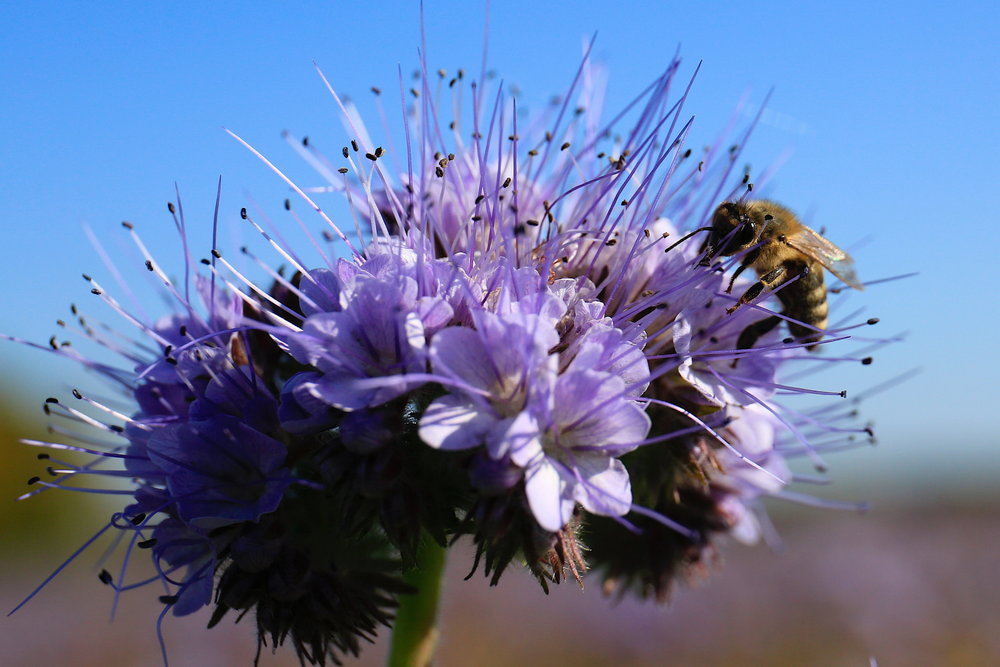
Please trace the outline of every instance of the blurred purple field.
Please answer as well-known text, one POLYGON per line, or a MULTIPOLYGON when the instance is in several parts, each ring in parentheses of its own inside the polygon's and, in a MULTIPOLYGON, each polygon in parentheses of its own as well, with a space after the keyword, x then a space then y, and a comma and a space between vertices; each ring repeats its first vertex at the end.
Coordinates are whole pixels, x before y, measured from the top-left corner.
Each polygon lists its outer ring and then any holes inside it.
MULTIPOLYGON (((436 666, 572 665, 868 665, 872 656, 881 665, 1000 665, 1000 584, 994 574, 1000 547, 1000 506, 982 502, 979 506, 877 509, 864 516, 809 509, 786 512, 776 520, 786 544, 780 554, 763 547, 728 546, 708 580, 677 591, 673 604, 664 607, 627 601, 617 604, 602 597, 595 580, 583 592, 573 583, 562 584, 547 597, 524 572, 509 572, 493 590, 479 574, 463 582, 472 558, 462 545, 452 554, 444 601, 443 638, 436 666)), ((160 606, 151 587, 126 597, 114 623, 108 621, 112 592, 97 581, 96 552, 85 556, 24 609, 0 623, 5 665, 156 665, 159 661, 154 625, 160 606)), ((166 618, 165 629, 172 666, 252 664, 255 647, 250 618, 234 626, 229 618, 211 632, 204 631, 207 613, 188 618, 166 618)), ((0 588, 0 599, 9 610, 71 547, 40 546, 21 536, 23 550, 8 555, 0 588)), ((298 665, 292 651, 264 649, 260 665, 298 665)), ((358 665, 384 665, 385 649, 381 642, 364 650, 358 665)))

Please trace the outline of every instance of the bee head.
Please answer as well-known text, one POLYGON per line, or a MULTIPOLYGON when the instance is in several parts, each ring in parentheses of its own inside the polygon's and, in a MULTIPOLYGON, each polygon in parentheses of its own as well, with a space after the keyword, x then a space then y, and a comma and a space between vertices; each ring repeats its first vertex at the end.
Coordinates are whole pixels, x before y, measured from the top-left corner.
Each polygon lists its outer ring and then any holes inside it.
POLYGON ((732 255, 751 246, 758 238, 761 228, 745 206, 732 202, 727 202, 720 205, 715 211, 707 240, 703 249, 707 254, 708 260, 720 255, 725 256, 732 255))

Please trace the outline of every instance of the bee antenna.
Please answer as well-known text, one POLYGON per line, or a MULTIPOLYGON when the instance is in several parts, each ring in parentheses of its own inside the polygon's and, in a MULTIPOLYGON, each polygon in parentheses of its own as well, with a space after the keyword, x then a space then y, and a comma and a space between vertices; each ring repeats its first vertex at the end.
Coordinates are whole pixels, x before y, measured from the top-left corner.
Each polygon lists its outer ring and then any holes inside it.
POLYGON ((710 231, 714 228, 710 226, 701 227, 694 230, 683 236, 668 247, 664 251, 664 253, 667 253, 685 241, 689 239, 698 233, 705 231, 710 231))

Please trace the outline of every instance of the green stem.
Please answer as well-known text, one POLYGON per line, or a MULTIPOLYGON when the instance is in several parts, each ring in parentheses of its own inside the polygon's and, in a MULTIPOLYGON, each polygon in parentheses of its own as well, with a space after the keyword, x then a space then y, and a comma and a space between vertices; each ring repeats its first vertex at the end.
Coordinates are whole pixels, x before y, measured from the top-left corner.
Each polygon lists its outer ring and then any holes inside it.
POLYGON ((439 634, 436 623, 438 606, 447 551, 425 533, 418 548, 416 556, 417 566, 403 575, 404 581, 418 590, 414 595, 399 595, 400 605, 396 614, 388 661, 388 667, 425 667, 430 664, 435 651, 439 634))

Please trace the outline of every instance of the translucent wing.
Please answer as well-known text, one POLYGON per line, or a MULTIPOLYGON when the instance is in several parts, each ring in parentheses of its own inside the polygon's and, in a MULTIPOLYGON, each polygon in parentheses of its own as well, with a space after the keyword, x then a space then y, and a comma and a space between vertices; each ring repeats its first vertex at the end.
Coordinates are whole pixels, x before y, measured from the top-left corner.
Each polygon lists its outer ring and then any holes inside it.
POLYGON ((853 260, 846 252, 807 226, 802 225, 801 230, 787 237, 786 243, 790 246, 819 261, 822 265, 845 283, 854 289, 863 290, 863 286, 859 281, 854 270, 853 260))

